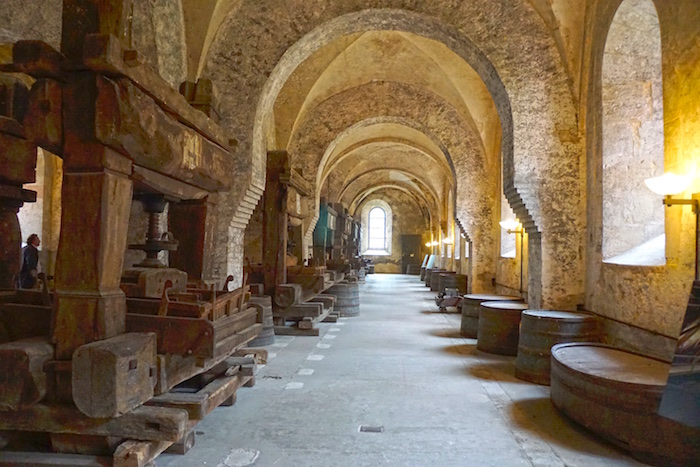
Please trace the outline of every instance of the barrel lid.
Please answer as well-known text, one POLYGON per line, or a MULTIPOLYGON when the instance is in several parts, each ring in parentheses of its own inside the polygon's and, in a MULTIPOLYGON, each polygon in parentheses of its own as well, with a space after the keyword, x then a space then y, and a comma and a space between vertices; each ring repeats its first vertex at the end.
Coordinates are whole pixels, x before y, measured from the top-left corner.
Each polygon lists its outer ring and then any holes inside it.
POLYGON ((525 310, 529 307, 526 303, 510 301, 489 301, 483 302, 481 304, 482 307, 494 309, 513 310, 525 310))
POLYGON ((510 296, 504 296, 492 294, 468 294, 463 297, 464 299, 486 301, 522 301, 522 297, 510 296))
POLYGON ((562 364, 576 371, 604 379, 626 383, 630 383, 653 386, 666 386, 671 364, 662 361, 603 345, 590 343, 567 343, 555 345, 551 351, 552 357, 562 364))
POLYGON ((548 319, 579 321, 593 321, 596 319, 594 315, 587 313, 575 312, 552 310, 524 310, 524 315, 547 319, 548 319))

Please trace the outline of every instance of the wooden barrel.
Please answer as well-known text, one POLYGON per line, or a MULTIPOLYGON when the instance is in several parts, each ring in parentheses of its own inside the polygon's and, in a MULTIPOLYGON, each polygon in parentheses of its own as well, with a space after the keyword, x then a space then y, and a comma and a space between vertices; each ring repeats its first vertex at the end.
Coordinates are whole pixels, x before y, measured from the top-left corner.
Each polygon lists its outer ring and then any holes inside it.
POLYGON ((561 311, 537 310, 527 310, 522 313, 518 349, 516 361, 515 377, 538 384, 549 385, 550 377, 550 366, 551 355, 550 351, 553 345, 568 342, 598 342, 600 338, 597 319, 593 314, 561 311))
POLYGON ((511 356, 517 356, 519 337, 519 329, 522 312, 527 309, 527 303, 501 301, 499 302, 482 302, 480 306, 477 345, 477 349, 489 353, 511 356))
POLYGON ((443 276, 451 276, 456 275, 456 272, 448 271, 444 270, 442 271, 438 271, 433 273, 431 280, 431 291, 436 292, 441 292, 444 290, 443 283, 444 285, 444 280, 443 276))
POLYGON ((254 296, 250 298, 249 303, 250 305, 258 310, 258 321, 263 325, 262 330, 256 338, 249 342, 248 346, 253 347, 269 345, 275 343, 275 338, 273 318, 272 307, 272 300, 270 296, 261 295, 263 296, 254 296))
POLYGON ((467 276, 465 275, 457 274, 453 272, 446 272, 440 274, 439 279, 438 292, 443 293, 448 288, 457 289, 460 293, 465 294, 467 286, 467 276))
POLYGON ((433 290, 431 286, 433 278, 437 280, 437 275, 433 275, 436 273, 443 272, 445 272, 445 269, 439 268, 431 268, 426 271, 426 278, 425 285, 433 290))
POLYGON ((658 415, 658 409, 670 369, 670 364, 656 359, 594 343, 562 343, 551 348, 551 399, 556 407, 577 422, 615 444, 631 452, 634 457, 647 464, 663 466, 680 465, 700 465, 700 428, 692 427, 658 415))
POLYGON ((420 265, 418 264, 407 264, 405 273, 408 275, 419 275, 420 273, 420 265))
POLYGON ((462 303, 462 312, 460 334, 465 337, 472 338, 477 338, 478 330, 480 303, 490 301, 508 301, 521 302, 522 298, 514 296, 505 296, 489 294, 469 294, 463 296, 462 303))
POLYGON ((360 315, 360 309, 359 288, 357 283, 341 283, 335 285, 328 289, 326 293, 336 296, 336 301, 334 307, 334 311, 338 312, 341 317, 352 317, 360 315))

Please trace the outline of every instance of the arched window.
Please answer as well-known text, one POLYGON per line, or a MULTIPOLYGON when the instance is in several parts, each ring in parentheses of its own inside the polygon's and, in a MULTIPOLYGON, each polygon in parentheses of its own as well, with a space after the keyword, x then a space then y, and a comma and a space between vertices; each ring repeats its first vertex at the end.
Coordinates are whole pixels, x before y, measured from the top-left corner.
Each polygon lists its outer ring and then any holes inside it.
POLYGON ((375 207, 369 212, 368 233, 368 244, 369 250, 386 250, 386 213, 381 207, 375 207))
POLYGON ((602 253, 604 262, 633 265, 665 265, 664 209, 657 196, 645 187, 644 179, 660 175, 664 172, 664 137, 661 40, 659 21, 654 4, 651 0, 624 0, 615 15, 609 30, 604 51, 602 71, 602 141, 603 145, 602 160, 603 210, 602 253))
POLYGON ((361 254, 372 256, 372 255, 381 256, 391 255, 392 251, 392 210, 390 205, 386 202, 380 199, 374 199, 367 202, 361 209, 361 254))

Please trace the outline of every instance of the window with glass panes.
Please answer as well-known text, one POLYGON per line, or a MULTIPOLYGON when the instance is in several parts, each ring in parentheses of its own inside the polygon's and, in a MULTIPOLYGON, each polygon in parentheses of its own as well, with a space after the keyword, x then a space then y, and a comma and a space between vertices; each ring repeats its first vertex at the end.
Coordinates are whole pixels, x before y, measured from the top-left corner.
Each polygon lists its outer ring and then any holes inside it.
POLYGON ((386 214, 384 210, 378 207, 374 207, 369 213, 368 244, 368 248, 371 250, 378 250, 386 248, 386 214))

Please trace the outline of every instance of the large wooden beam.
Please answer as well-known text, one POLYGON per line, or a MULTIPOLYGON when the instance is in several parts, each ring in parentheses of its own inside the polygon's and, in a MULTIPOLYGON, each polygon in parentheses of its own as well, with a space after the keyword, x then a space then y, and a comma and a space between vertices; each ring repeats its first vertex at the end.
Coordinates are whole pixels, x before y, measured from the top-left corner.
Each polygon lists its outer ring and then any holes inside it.
POLYGON ((188 419, 186 411, 170 408, 141 406, 117 418, 90 418, 84 415, 76 408, 66 405, 50 405, 37 404, 22 411, 0 412, 0 430, 15 430, 35 432, 66 433, 101 436, 110 436, 149 441, 178 441, 185 433, 188 419))
POLYGON ((289 157, 287 151, 269 151, 267 159, 267 168, 265 192, 263 196, 263 250, 264 280, 265 294, 274 296, 275 287, 286 282, 287 219, 286 207, 287 193, 287 185, 281 182, 280 176, 288 171, 289 157))

